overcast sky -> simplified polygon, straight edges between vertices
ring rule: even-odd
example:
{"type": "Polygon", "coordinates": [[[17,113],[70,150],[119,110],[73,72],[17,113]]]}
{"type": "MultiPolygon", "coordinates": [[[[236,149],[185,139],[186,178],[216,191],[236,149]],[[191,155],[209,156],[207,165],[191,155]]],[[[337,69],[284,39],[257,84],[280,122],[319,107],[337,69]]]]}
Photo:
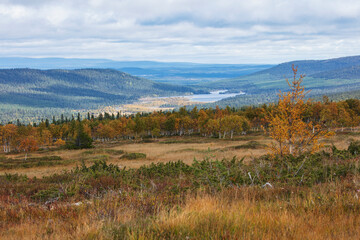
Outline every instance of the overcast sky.
{"type": "Polygon", "coordinates": [[[49,57],[104,58],[118,60],[141,60],[178,61],[212,63],[278,63],[291,60],[310,59],[322,59],[360,54],[360,0],[185,0],[36,0],[0,0],[0,57],[49,57]]]}

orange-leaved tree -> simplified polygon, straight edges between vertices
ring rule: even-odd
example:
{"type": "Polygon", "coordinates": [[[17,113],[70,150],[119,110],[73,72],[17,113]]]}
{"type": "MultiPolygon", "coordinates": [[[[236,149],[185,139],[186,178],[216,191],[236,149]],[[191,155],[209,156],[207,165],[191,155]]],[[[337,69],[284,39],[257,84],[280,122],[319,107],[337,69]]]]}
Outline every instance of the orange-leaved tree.
{"type": "Polygon", "coordinates": [[[19,149],[25,152],[25,159],[24,159],[26,162],[28,152],[34,151],[38,150],[38,143],[37,139],[33,136],[29,136],[22,138],[19,145],[19,149]]]}
{"type": "Polygon", "coordinates": [[[323,146],[319,141],[322,138],[331,136],[333,134],[325,130],[321,124],[316,124],[312,122],[305,122],[303,119],[303,115],[305,111],[306,105],[311,100],[304,100],[307,93],[302,85],[304,75],[297,76],[297,69],[293,64],[292,68],[294,76],[291,82],[287,79],[286,80],[290,88],[289,92],[279,92],[279,102],[267,116],[268,126],[267,130],[269,134],[275,141],[270,147],[271,153],[274,155],[282,156],[290,154],[295,155],[299,155],[305,152],[314,152],[318,150],[323,146]]]}

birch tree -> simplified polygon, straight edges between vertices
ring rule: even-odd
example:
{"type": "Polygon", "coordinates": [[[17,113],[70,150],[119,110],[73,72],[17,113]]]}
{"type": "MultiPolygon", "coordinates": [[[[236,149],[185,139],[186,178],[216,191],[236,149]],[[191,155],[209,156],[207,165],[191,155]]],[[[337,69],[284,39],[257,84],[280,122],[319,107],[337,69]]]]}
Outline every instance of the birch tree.
{"type": "Polygon", "coordinates": [[[328,137],[333,134],[324,129],[321,124],[315,124],[311,121],[307,122],[303,121],[303,115],[305,111],[306,103],[305,97],[307,93],[302,85],[304,75],[297,76],[297,69],[292,65],[293,75],[293,81],[286,80],[291,90],[287,92],[279,92],[279,100],[277,106],[271,111],[267,117],[268,123],[268,134],[276,141],[271,145],[270,149],[273,155],[278,155],[283,156],[288,154],[299,155],[305,152],[315,152],[324,145],[318,141],[324,137],[328,137]]]}

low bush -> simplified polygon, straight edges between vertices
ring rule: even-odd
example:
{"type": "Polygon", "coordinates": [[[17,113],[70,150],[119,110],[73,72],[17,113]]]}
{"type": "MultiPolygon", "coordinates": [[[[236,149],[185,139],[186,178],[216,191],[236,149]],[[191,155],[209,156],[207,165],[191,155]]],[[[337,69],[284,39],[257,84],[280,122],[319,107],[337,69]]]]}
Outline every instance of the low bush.
{"type": "MultiPolygon", "coordinates": [[[[10,175],[0,178],[3,194],[10,195],[14,193],[35,199],[44,200],[46,196],[53,197],[57,189],[61,192],[60,197],[71,196],[78,198],[88,198],[110,189],[114,190],[120,189],[128,191],[147,190],[162,194],[178,197],[182,196],[186,193],[201,190],[208,192],[220,191],[225,188],[248,186],[263,186],[269,184],[274,187],[299,186],[313,186],[320,183],[332,182],[360,174],[360,165],[355,161],[347,161],[357,156],[353,150],[358,145],[354,143],[348,150],[338,150],[334,147],[332,152],[325,151],[314,154],[306,154],[296,157],[290,155],[280,159],[264,156],[245,164],[242,159],[225,159],[221,160],[205,159],[201,161],[196,160],[190,165],[183,162],[154,163],[135,169],[125,169],[113,164],[107,164],[105,160],[97,160],[90,166],[83,164],[72,171],[54,175],[39,179],[27,179],[23,177],[10,175]],[[18,184],[13,184],[15,180],[18,184]],[[47,188],[51,192],[46,192],[47,188]]],[[[143,158],[143,154],[134,153],[127,155],[130,159],[143,158]]]]}
{"type": "Polygon", "coordinates": [[[17,174],[11,174],[5,173],[5,177],[7,181],[14,182],[23,182],[28,181],[28,177],[25,175],[20,175],[16,173],[17,174]]]}
{"type": "Polygon", "coordinates": [[[360,154],[360,141],[352,141],[349,146],[348,149],[348,150],[352,155],[356,155],[360,154]]]}
{"type": "Polygon", "coordinates": [[[63,195],[59,192],[59,189],[57,188],[48,188],[50,189],[41,190],[36,193],[30,197],[35,200],[46,201],[47,201],[51,199],[59,198],[63,195]]]}
{"type": "Polygon", "coordinates": [[[215,160],[210,158],[188,164],[181,161],[149,164],[136,169],[126,169],[102,160],[96,160],[91,166],[82,165],[70,171],[41,178],[28,178],[24,175],[10,174],[0,176],[0,220],[0,238],[9,239],[17,239],[23,236],[51,239],[219,239],[295,239],[299,238],[314,239],[358,239],[360,231],[358,217],[360,213],[359,190],[359,179],[360,173],[358,143],[354,142],[345,150],[339,150],[334,147],[327,151],[295,157],[290,155],[283,158],[275,158],[264,156],[246,163],[241,159],[231,159],[215,160]]]}

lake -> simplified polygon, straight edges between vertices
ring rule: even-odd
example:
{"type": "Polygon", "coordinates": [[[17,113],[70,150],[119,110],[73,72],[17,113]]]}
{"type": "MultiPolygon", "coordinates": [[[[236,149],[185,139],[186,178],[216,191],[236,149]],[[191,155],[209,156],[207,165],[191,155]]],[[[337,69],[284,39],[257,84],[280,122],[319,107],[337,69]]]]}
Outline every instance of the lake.
{"type": "Polygon", "coordinates": [[[244,92],[234,93],[224,93],[228,91],[226,90],[216,90],[218,91],[213,91],[208,94],[200,94],[186,95],[182,95],[167,97],[157,97],[143,98],[142,101],[145,102],[151,101],[155,99],[160,99],[179,98],[184,98],[190,101],[190,102],[194,102],[209,103],[218,101],[227,98],[245,94],[244,92]]]}
{"type": "Polygon", "coordinates": [[[245,94],[244,92],[234,93],[226,93],[225,94],[226,90],[220,90],[216,91],[210,92],[210,94],[197,94],[185,96],[180,96],[186,98],[193,102],[214,102],[227,98],[245,94]]]}

